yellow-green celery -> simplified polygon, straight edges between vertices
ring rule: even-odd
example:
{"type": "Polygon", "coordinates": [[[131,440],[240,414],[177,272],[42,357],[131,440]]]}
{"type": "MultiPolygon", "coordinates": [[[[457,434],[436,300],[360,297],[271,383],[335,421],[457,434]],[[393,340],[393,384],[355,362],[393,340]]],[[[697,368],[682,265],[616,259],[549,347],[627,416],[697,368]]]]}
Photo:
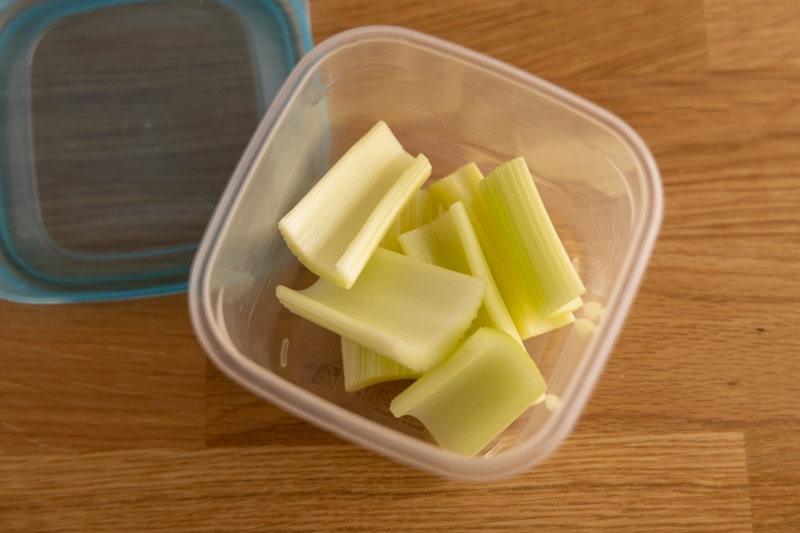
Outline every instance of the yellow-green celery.
{"type": "Polygon", "coordinates": [[[545,394],[547,387],[538,368],[518,342],[504,332],[491,328],[480,328],[455,349],[446,359],[425,374],[396,396],[390,405],[391,412],[398,417],[410,415],[420,420],[441,447],[447,450],[471,456],[481,451],[519,416],[545,394]]]}
{"type": "Polygon", "coordinates": [[[290,211],[279,221],[279,228],[289,248],[306,267],[314,273],[342,287],[351,287],[393,222],[431,173],[431,164],[424,155],[413,156],[404,150],[387,125],[380,121],[352,146],[290,211]]]}
{"type": "Polygon", "coordinates": [[[282,286],[277,287],[276,294],[282,304],[292,312],[333,332],[350,339],[415,371],[426,371],[443,359],[467,330],[474,319],[482,302],[486,284],[485,280],[446,269],[378,247],[355,283],[348,290],[321,277],[307,289],[297,290],[282,286]]]}
{"type": "Polygon", "coordinates": [[[439,266],[487,280],[487,286],[482,306],[472,327],[494,327],[506,332],[521,344],[522,341],[501,297],[464,205],[461,201],[457,201],[441,216],[425,225],[400,235],[399,240],[404,252],[408,255],[439,266]]]}

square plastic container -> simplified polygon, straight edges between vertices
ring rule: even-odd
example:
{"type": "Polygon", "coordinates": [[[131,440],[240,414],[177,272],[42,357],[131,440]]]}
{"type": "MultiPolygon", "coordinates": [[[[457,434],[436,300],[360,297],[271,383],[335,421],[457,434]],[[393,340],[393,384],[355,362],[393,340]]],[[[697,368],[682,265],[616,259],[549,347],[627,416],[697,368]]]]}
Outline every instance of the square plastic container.
{"type": "Polygon", "coordinates": [[[211,214],[239,158],[267,108],[298,60],[311,46],[307,0],[7,0],[0,3],[0,297],[23,302],[61,302],[115,299],[185,291],[191,263],[211,214]]]}
{"type": "Polygon", "coordinates": [[[333,433],[402,462],[446,476],[477,480],[508,476],[542,461],[570,432],[595,385],[635,295],[655,241],[662,216],[662,195],[659,172],[646,146],[628,126],[604,110],[541,79],[464,48],[408,30],[388,27],[367,27],[340,34],[317,46],[295,69],[253,137],[217,209],[195,259],[189,288],[190,308],[196,332],[211,360],[230,378],[256,394],[333,433]],[[586,285],[587,312],[576,324],[527,341],[526,347],[549,383],[549,400],[531,408],[478,456],[466,457],[441,450],[414,418],[395,419],[388,410],[392,397],[408,383],[379,384],[353,394],[344,392],[338,337],[287,312],[274,295],[277,284],[303,289],[315,280],[291,254],[278,232],[278,221],[358,138],[379,120],[385,120],[410,154],[423,153],[432,161],[434,180],[473,160],[485,172],[519,155],[526,158],[549,212],[586,285]]]}

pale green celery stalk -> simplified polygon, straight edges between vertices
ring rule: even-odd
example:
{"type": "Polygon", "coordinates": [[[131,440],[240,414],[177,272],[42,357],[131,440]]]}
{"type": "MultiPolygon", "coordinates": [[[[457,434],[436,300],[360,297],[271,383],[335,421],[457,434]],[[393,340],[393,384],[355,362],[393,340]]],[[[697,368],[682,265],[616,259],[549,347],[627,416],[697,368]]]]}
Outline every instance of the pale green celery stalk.
{"type": "Polygon", "coordinates": [[[279,228],[290,249],[306,267],[314,273],[342,287],[351,287],[394,220],[431,173],[431,165],[425,156],[421,154],[415,158],[404,150],[385,123],[380,121],[347,151],[292,210],[280,220],[279,228]]]}
{"type": "Polygon", "coordinates": [[[548,330],[542,328],[541,321],[534,311],[524,292],[519,290],[519,278],[518,265],[514,260],[508,249],[504,247],[501,237],[493,223],[485,205],[482,197],[478,197],[470,206],[468,210],[478,237],[500,293],[522,339],[526,339],[548,330]]]}
{"type": "Polygon", "coordinates": [[[499,292],[521,338],[525,339],[542,334],[573,322],[575,318],[568,309],[541,320],[524,291],[520,290],[520,280],[522,276],[512,254],[504,245],[500,233],[493,223],[478,186],[485,179],[476,164],[470,163],[434,183],[429,187],[443,205],[449,206],[458,201],[463,202],[488,264],[499,292]]]}
{"type": "Polygon", "coordinates": [[[397,417],[410,415],[420,420],[440,446],[447,450],[471,456],[482,450],[529,407],[545,394],[547,387],[537,367],[519,343],[503,332],[492,328],[480,328],[455,349],[443,362],[427,372],[394,398],[390,406],[391,412],[397,417]]]}
{"type": "Polygon", "coordinates": [[[524,324],[525,338],[543,334],[558,328],[574,323],[576,319],[574,312],[583,305],[583,298],[577,297],[566,304],[543,319],[539,319],[534,316],[529,316],[524,324]]]}
{"type": "Polygon", "coordinates": [[[584,301],[580,296],[568,302],[563,306],[556,310],[550,316],[561,314],[568,313],[576,311],[584,306],[584,301]]]}
{"type": "Polygon", "coordinates": [[[530,315],[524,325],[524,334],[526,339],[532,337],[543,334],[575,322],[576,318],[572,312],[567,312],[563,313],[555,313],[543,319],[539,319],[531,316],[530,315]]]}
{"type": "Polygon", "coordinates": [[[356,282],[349,289],[345,289],[323,278],[318,279],[312,286],[300,291],[283,286],[277,286],[276,295],[286,308],[296,314],[387,357],[415,371],[425,371],[439,362],[455,345],[473,321],[481,304],[486,284],[485,280],[439,267],[378,247],[356,282]]]}
{"type": "Polygon", "coordinates": [[[463,202],[467,205],[471,205],[480,195],[478,187],[478,183],[484,178],[483,175],[475,163],[470,163],[457,169],[456,171],[433,183],[429,186],[429,190],[435,195],[441,204],[447,207],[459,201],[463,202]]]}
{"type": "Polygon", "coordinates": [[[412,370],[400,364],[393,360],[365,347],[360,344],[345,337],[341,337],[341,346],[344,382],[344,387],[347,392],[354,392],[374,384],[389,381],[407,379],[415,379],[421,376],[421,372],[412,370]]]}
{"type": "Polygon", "coordinates": [[[520,157],[499,166],[480,182],[479,187],[484,203],[504,246],[508,250],[520,276],[517,290],[524,294],[539,319],[544,319],[584,293],[585,289],[555,229],[537,190],[525,160],[520,157]]]}
{"type": "MultiPolygon", "coordinates": [[[[416,378],[422,374],[411,370],[388,358],[342,336],[341,341],[345,390],[352,392],[373,384],[392,380],[416,378]]],[[[389,228],[380,245],[382,247],[398,253],[404,253],[397,238],[401,234],[424,225],[440,216],[443,210],[442,205],[430,190],[424,188],[418,190],[389,228]]]]}
{"type": "Polygon", "coordinates": [[[523,343],[500,295],[464,205],[460,200],[450,205],[447,212],[425,225],[400,235],[399,240],[404,252],[410,256],[445,268],[487,280],[487,287],[481,308],[472,327],[494,327],[506,332],[521,343],[523,343]]]}
{"type": "Polygon", "coordinates": [[[418,190],[410,201],[395,220],[381,242],[381,246],[388,249],[400,253],[404,253],[398,241],[398,235],[422,226],[435,219],[442,213],[443,207],[434,194],[428,188],[423,188],[418,190]]]}

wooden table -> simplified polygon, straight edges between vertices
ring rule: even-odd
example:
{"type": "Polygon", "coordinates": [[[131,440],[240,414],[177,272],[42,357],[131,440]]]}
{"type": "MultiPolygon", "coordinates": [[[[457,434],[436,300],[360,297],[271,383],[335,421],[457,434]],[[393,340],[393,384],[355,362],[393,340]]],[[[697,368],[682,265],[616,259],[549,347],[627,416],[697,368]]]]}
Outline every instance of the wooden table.
{"type": "Polygon", "coordinates": [[[432,477],[355,447],[283,412],[239,388],[208,363],[193,334],[184,295],[127,302],[66,306],[28,306],[0,301],[0,531],[584,531],[800,531],[800,2],[747,0],[491,0],[311,0],[315,41],[349,28],[373,23],[405,26],[462,44],[541,76],[602,105],[629,122],[650,145],[662,172],[666,199],[664,225],[640,293],[599,384],[576,430],[557,452],[535,470],[504,481],[476,485],[432,477]]]}

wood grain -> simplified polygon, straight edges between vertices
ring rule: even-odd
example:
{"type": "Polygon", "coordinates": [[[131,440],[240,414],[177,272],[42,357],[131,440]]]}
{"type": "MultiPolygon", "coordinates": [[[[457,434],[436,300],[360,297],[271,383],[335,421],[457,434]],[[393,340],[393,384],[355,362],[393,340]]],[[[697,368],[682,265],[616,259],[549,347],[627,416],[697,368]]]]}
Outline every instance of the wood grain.
{"type": "Polygon", "coordinates": [[[4,366],[0,377],[0,455],[149,447],[199,447],[205,444],[205,360],[190,327],[184,295],[150,301],[47,307],[22,306],[0,301],[3,331],[0,341],[0,357],[4,366]]]}
{"type": "Polygon", "coordinates": [[[0,474],[12,481],[0,488],[0,508],[11,531],[136,531],[212,531],[225,530],[296,531],[458,531],[469,532],[549,530],[555,528],[573,531],[671,531],[677,528],[714,532],[751,531],[747,470],[741,433],[702,433],[614,436],[590,434],[570,440],[541,470],[500,483],[477,485],[439,479],[383,460],[351,446],[330,444],[314,446],[229,447],[196,451],[158,449],[0,459],[0,474]],[[595,517],[591,524],[582,520],[587,514],[595,517]],[[410,511],[420,517],[409,520],[410,511]]]}
{"type": "Polygon", "coordinates": [[[601,379],[573,435],[543,465],[511,479],[485,484],[470,484],[433,477],[362,450],[293,417],[245,391],[208,363],[191,329],[185,295],[136,301],[68,306],[28,306],[0,301],[0,531],[524,531],[747,531],[787,533],[800,531],[800,198],[800,19],[796,2],[740,0],[466,1],[310,0],[316,42],[345,29],[374,23],[405,26],[462,44],[546,78],[609,109],[634,127],[654,153],[664,178],[665,212],[662,230],[640,292],[601,379]]]}
{"type": "MultiPolygon", "coordinates": [[[[619,415],[624,411],[666,415],[677,412],[681,418],[709,419],[734,425],[776,419],[799,420],[800,398],[795,377],[800,371],[800,362],[792,355],[800,328],[800,266],[796,260],[800,243],[800,190],[796,177],[800,171],[800,152],[790,149],[788,138],[800,137],[800,117],[793,116],[794,82],[736,76],[696,75],[667,80],[634,80],[617,83],[588,81],[571,82],[569,86],[620,114],[645,137],[661,165],[666,196],[665,221],[643,288],[604,380],[610,380],[608,409],[619,415]],[[642,401],[644,391],[658,391],[659,405],[642,401]],[[724,357],[713,357],[724,347],[724,357]],[[661,109],[656,120],[652,108],[661,109]]],[[[591,409],[600,409],[605,388],[601,387],[591,409]]]]}
{"type": "Polygon", "coordinates": [[[652,74],[662,72],[700,72],[707,70],[702,4],[699,0],[680,0],[673,2],[658,0],[609,0],[588,3],[580,0],[566,0],[559,2],[528,2],[516,0],[441,2],[414,0],[366,3],[361,0],[317,0],[311,4],[315,39],[320,40],[350,28],[373,24],[385,24],[409,27],[480,51],[546,78],[557,76],[589,76],[595,78],[652,74]]]}
{"type": "Polygon", "coordinates": [[[781,1],[739,0],[735,2],[729,2],[725,0],[703,0],[708,49],[709,63],[712,70],[731,71],[750,69],[797,69],[800,65],[800,44],[797,39],[797,31],[800,19],[800,4],[790,1],[781,1]]]}

